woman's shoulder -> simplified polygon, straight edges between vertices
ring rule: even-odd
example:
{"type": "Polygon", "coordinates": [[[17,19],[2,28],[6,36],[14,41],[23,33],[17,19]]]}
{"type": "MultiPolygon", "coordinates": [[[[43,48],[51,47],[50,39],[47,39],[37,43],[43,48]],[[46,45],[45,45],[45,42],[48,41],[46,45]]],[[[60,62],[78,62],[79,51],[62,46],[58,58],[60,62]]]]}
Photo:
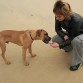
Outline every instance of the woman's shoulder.
{"type": "Polygon", "coordinates": [[[80,14],[73,12],[73,14],[71,16],[71,20],[75,22],[79,22],[79,21],[83,20],[83,18],[80,14]]]}

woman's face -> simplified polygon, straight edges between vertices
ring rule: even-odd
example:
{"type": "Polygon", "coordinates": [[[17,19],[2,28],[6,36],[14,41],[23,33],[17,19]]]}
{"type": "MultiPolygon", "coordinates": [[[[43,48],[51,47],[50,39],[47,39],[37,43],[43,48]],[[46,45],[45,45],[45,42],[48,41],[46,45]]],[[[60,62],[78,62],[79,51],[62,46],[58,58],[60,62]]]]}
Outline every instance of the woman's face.
{"type": "Polygon", "coordinates": [[[62,15],[56,15],[55,13],[56,20],[61,21],[62,21],[66,18],[62,15]]]}

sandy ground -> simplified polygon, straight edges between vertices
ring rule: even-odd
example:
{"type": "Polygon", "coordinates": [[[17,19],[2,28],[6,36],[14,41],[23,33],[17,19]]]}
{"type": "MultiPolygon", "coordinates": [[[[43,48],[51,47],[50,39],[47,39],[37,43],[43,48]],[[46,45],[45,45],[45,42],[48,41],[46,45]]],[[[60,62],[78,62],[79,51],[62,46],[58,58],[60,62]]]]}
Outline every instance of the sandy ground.
{"type": "MultiPolygon", "coordinates": [[[[11,61],[11,65],[6,65],[3,60],[4,59],[0,58],[0,83],[71,83],[83,83],[83,67],[77,71],[73,72],[69,70],[71,57],[71,53],[66,53],[58,48],[55,49],[45,44],[41,41],[34,41],[32,48],[33,48],[33,52],[37,54],[38,55],[34,58],[31,58],[27,51],[27,60],[29,61],[30,65],[28,66],[24,66],[22,63],[22,52],[21,47],[18,46],[14,44],[10,43],[7,46],[6,57],[11,61]]],[[[56,0],[0,0],[0,30],[12,29],[17,30],[33,29],[37,29],[41,28],[46,30],[52,38],[53,35],[55,35],[54,26],[54,16],[52,12],[53,5],[56,0]]],[[[83,15],[83,1],[81,0],[67,0],[71,5],[72,9],[76,12],[82,15],[83,15]]],[[[1,50],[0,52],[1,54],[1,50]]]]}

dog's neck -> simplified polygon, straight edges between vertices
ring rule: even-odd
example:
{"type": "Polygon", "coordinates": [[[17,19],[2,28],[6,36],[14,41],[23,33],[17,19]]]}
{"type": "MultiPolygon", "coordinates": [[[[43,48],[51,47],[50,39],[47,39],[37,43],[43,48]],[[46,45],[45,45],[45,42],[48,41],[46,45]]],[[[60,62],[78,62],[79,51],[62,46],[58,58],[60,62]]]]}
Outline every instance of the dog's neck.
{"type": "Polygon", "coordinates": [[[31,32],[29,32],[29,34],[32,40],[34,40],[32,37],[31,32]]]}

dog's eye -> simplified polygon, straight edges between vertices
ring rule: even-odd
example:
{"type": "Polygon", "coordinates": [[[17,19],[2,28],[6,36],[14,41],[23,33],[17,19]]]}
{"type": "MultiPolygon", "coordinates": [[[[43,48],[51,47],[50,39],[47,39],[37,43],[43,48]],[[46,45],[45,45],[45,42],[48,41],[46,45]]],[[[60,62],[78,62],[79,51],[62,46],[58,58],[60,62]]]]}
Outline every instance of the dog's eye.
{"type": "Polygon", "coordinates": [[[47,33],[44,35],[49,35],[47,33]]]}

